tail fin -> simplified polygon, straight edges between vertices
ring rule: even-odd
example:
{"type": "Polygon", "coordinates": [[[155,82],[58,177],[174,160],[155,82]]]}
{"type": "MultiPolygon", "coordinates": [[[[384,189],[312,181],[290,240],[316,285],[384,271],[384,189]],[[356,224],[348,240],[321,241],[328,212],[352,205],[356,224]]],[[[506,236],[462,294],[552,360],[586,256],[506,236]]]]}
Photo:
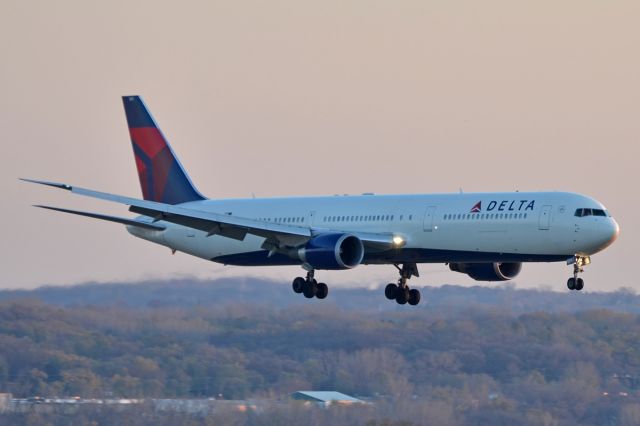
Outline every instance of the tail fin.
{"type": "Polygon", "coordinates": [[[134,152],[137,169],[144,199],[169,204],[178,204],[186,202],[206,199],[194,186],[175,155],[166,139],[148,111],[142,99],[138,96],[123,96],[123,102],[134,152]]]}

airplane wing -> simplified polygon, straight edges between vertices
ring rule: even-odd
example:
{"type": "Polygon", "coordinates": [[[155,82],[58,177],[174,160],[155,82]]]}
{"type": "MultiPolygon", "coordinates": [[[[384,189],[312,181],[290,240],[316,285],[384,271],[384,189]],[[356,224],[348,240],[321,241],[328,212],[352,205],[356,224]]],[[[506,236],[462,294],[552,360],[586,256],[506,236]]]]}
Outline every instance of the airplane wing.
{"type": "MultiPolygon", "coordinates": [[[[249,234],[266,238],[263,249],[275,251],[280,248],[289,247],[295,247],[303,244],[314,236],[323,232],[308,227],[294,226],[261,221],[224,214],[203,211],[191,208],[122,196],[54,182],[28,179],[21,180],[66,190],[76,194],[118,203],[130,206],[129,211],[153,218],[153,222],[164,221],[177,224],[206,232],[209,236],[218,235],[242,241],[249,234]]],[[[350,232],[360,238],[367,249],[376,250],[401,247],[405,242],[398,243],[392,234],[385,234],[350,232]]],[[[67,209],[51,208],[50,209],[123,223],[128,219],[109,217],[92,213],[69,211],[67,209]]],[[[136,224],[128,223],[139,227],[142,222],[132,221],[136,224]]]]}
{"type": "Polygon", "coordinates": [[[163,226],[144,222],[132,219],[113,216],[89,212],[74,210],[42,205],[33,205],[36,207],[56,211],[78,215],[122,224],[132,226],[140,227],[145,229],[161,231],[167,229],[163,226]]]}

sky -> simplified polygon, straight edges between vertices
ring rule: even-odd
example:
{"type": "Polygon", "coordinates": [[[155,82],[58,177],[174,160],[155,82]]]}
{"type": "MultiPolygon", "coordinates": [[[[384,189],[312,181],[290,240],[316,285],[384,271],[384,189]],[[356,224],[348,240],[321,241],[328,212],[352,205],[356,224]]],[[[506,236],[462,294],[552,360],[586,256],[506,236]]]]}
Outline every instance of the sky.
{"type": "MultiPolygon", "coordinates": [[[[62,1],[3,0],[0,4],[0,118],[2,221],[0,288],[30,288],[47,285],[178,277],[267,276],[287,283],[302,270],[296,267],[248,268],[218,265],[133,238],[121,226],[32,208],[32,204],[47,204],[127,216],[127,208],[17,181],[18,177],[49,179],[133,197],[141,197],[120,95],[142,95],[198,188],[210,198],[376,193],[411,193],[564,190],[587,194],[604,203],[622,227],[619,239],[611,248],[595,256],[583,275],[587,290],[602,291],[638,287],[634,269],[640,237],[638,184],[640,81],[640,2],[587,0],[519,2],[515,1],[344,0],[200,1],[62,1]]],[[[346,272],[321,272],[322,281],[335,286],[361,285],[375,287],[397,279],[393,266],[362,266],[346,272]]],[[[563,290],[572,269],[562,263],[525,265],[515,285],[563,290]]],[[[411,285],[476,284],[473,280],[439,265],[420,265],[421,275],[411,285]]]]}

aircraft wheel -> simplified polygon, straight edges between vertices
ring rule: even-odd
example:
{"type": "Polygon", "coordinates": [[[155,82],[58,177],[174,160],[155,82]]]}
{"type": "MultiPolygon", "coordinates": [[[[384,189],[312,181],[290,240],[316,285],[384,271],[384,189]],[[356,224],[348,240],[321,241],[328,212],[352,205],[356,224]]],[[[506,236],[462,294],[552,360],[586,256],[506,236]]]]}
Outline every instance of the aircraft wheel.
{"type": "Polygon", "coordinates": [[[567,288],[570,290],[574,290],[575,288],[576,282],[575,278],[571,277],[573,278],[569,278],[567,282],[567,288]]]}
{"type": "Polygon", "coordinates": [[[409,292],[408,302],[409,304],[414,306],[419,304],[421,297],[420,291],[416,289],[410,289],[409,292]]]}
{"type": "Polygon", "coordinates": [[[584,281],[582,278],[578,278],[576,281],[575,286],[575,290],[579,291],[583,289],[584,287],[584,281]]]}
{"type": "Polygon", "coordinates": [[[319,299],[324,299],[327,297],[328,293],[328,286],[324,283],[318,283],[316,292],[315,296],[319,299]]]}
{"type": "Polygon", "coordinates": [[[297,277],[293,280],[292,287],[294,292],[298,294],[302,293],[305,282],[305,279],[301,277],[297,277]]]}
{"type": "Polygon", "coordinates": [[[399,304],[403,305],[407,303],[409,296],[408,292],[409,293],[407,289],[401,289],[399,288],[396,295],[396,302],[399,304]]]}
{"type": "Polygon", "coordinates": [[[399,289],[397,285],[394,283],[390,283],[386,285],[385,290],[385,296],[387,299],[392,300],[396,298],[396,295],[399,289]]]}
{"type": "Polygon", "coordinates": [[[305,281],[303,288],[303,293],[306,298],[313,298],[315,295],[317,291],[317,284],[315,280],[310,280],[312,281],[305,281]]]}

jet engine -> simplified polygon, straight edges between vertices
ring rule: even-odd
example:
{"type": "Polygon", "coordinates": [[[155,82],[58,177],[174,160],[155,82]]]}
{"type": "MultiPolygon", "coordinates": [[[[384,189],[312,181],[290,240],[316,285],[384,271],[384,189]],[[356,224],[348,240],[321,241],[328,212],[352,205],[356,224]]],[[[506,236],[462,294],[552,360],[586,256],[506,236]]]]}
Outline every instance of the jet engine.
{"type": "Polygon", "coordinates": [[[364,247],[362,241],[357,237],[350,234],[328,233],[316,236],[307,242],[304,247],[297,250],[297,257],[304,262],[310,265],[315,269],[333,270],[348,269],[354,268],[360,264],[364,255],[364,247]]]}
{"type": "Polygon", "coordinates": [[[472,279],[479,281],[506,281],[515,278],[520,272],[522,268],[522,263],[516,262],[510,263],[450,263],[449,266],[451,270],[469,275],[472,279]]]}

